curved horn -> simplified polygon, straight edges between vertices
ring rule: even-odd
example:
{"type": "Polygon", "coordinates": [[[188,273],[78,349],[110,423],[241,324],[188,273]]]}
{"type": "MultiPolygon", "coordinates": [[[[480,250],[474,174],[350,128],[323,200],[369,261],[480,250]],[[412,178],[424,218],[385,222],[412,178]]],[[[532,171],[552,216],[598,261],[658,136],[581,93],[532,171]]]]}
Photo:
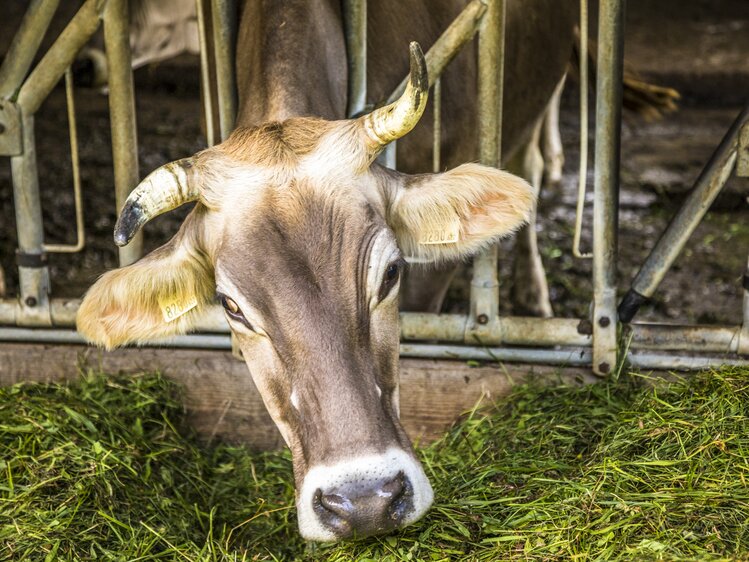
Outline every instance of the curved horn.
{"type": "Polygon", "coordinates": [[[426,106],[429,86],[426,62],[422,50],[417,42],[411,42],[409,47],[410,51],[410,76],[404,92],[399,99],[389,105],[376,109],[364,117],[364,127],[369,137],[379,145],[383,146],[403,136],[412,130],[419,120],[426,106]]]}
{"type": "Polygon", "coordinates": [[[192,158],[185,158],[162,166],[151,173],[131,192],[126,201],[114,229],[114,239],[116,246],[126,246],[144,224],[156,216],[186,203],[197,200],[200,194],[199,190],[189,176],[192,166],[192,158]]]}

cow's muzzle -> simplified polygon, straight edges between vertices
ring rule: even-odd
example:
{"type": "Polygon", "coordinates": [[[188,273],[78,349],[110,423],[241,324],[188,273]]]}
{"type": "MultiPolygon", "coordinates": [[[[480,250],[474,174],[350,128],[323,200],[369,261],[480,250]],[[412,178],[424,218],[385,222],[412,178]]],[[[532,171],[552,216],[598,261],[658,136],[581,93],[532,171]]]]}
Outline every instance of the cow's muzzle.
{"type": "Polygon", "coordinates": [[[433,492],[421,466],[413,456],[402,449],[392,448],[381,454],[360,456],[330,465],[318,465],[310,469],[305,476],[297,501],[300,532],[306,539],[322,541],[364,537],[388,532],[416,521],[427,511],[433,501],[433,492]]]}
{"type": "Polygon", "coordinates": [[[384,533],[393,530],[402,524],[406,517],[413,509],[413,486],[403,472],[399,472],[395,477],[380,481],[368,482],[363,485],[351,484],[329,490],[318,489],[313,497],[313,509],[323,525],[331,529],[335,535],[342,538],[363,537],[384,533]]]}

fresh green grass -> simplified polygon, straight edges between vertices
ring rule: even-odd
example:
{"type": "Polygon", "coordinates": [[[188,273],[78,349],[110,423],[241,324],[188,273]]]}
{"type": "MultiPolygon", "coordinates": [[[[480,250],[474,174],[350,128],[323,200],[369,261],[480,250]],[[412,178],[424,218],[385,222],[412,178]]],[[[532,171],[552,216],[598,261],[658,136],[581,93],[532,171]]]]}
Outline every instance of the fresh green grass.
{"type": "Polygon", "coordinates": [[[90,374],[72,385],[21,385],[0,390],[0,559],[5,560],[510,560],[696,560],[749,559],[749,369],[703,373],[679,383],[651,385],[638,376],[623,377],[619,382],[580,387],[519,386],[492,411],[466,415],[443,439],[420,452],[436,493],[436,503],[424,521],[389,537],[330,545],[308,545],[297,536],[290,459],[287,453],[252,454],[242,448],[223,445],[204,448],[185,430],[177,387],[155,374],[124,378],[90,374]]]}

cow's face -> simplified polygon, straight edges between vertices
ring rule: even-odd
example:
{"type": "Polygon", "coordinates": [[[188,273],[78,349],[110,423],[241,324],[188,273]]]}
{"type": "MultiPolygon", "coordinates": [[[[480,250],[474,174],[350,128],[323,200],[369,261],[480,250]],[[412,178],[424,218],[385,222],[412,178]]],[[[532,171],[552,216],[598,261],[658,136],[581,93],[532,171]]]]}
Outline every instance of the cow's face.
{"type": "Polygon", "coordinates": [[[300,532],[308,539],[327,540],[385,532],[418,520],[432,503],[432,490],[398,418],[398,290],[406,257],[435,260],[456,258],[470,254],[522,224],[533,206],[533,190],[519,178],[484,166],[465,165],[444,174],[406,176],[371,164],[382,145],[366,117],[358,120],[331,122],[314,119],[297,119],[236,131],[225,143],[182,162],[171,164],[148,177],[132,197],[115,234],[125,243],[151,214],[190,198],[200,201],[172,241],[131,266],[105,274],[86,295],[78,316],[79,330],[92,341],[108,347],[186,331],[205,306],[219,298],[252,377],[293,456],[300,532]],[[167,195],[155,196],[166,185],[167,195]]]}

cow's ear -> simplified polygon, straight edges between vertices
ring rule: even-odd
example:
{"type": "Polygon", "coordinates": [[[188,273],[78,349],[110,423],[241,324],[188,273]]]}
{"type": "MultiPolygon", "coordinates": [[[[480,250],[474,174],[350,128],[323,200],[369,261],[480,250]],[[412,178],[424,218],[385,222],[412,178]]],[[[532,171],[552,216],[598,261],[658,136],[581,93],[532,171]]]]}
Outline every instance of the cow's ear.
{"type": "Polygon", "coordinates": [[[191,327],[201,309],[215,297],[215,280],[212,266],[201,248],[199,230],[200,219],[194,211],[186,220],[177,234],[167,243],[133,264],[104,274],[88,291],[77,314],[77,329],[88,341],[109,349],[129,343],[142,343],[164,337],[183,333],[191,327]]]}
{"type": "Polygon", "coordinates": [[[391,184],[387,220],[395,233],[400,247],[406,256],[425,261],[436,261],[458,259],[474,254],[489,244],[516,230],[529,219],[535,204],[536,192],[526,181],[509,173],[477,164],[465,164],[445,173],[408,176],[399,175],[395,189],[391,184]]]}

